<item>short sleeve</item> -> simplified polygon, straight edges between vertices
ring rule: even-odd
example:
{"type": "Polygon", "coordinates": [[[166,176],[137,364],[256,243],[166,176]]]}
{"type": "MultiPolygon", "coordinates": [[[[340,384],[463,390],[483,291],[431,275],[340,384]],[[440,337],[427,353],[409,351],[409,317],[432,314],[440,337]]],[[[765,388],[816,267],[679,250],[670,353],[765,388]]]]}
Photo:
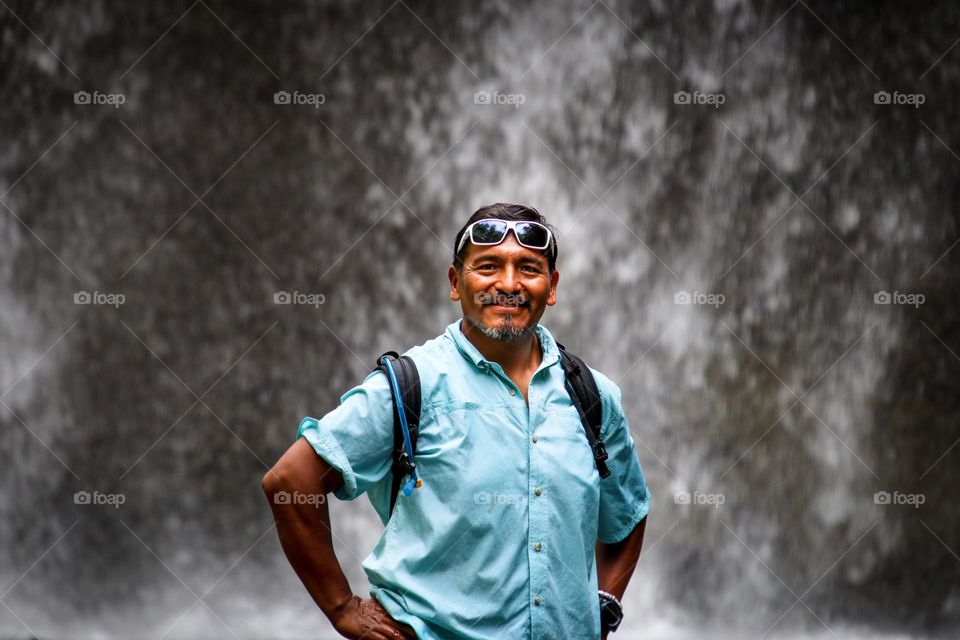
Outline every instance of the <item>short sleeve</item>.
{"type": "Polygon", "coordinates": [[[650,495],[629,426],[621,405],[621,391],[617,385],[601,374],[594,373],[600,387],[605,421],[601,434],[608,454],[607,465],[612,475],[600,480],[600,498],[598,538],[601,543],[609,544],[623,540],[648,513],[650,504],[650,495]]]}
{"type": "Polygon", "coordinates": [[[340,399],[340,405],[318,420],[308,416],[301,419],[296,438],[304,437],[327,463],[341,473],[344,484],[333,494],[341,500],[353,500],[381,481],[390,473],[392,461],[391,456],[393,441],[393,407],[389,383],[385,374],[378,370],[370,373],[363,382],[346,392],[340,399]]]}

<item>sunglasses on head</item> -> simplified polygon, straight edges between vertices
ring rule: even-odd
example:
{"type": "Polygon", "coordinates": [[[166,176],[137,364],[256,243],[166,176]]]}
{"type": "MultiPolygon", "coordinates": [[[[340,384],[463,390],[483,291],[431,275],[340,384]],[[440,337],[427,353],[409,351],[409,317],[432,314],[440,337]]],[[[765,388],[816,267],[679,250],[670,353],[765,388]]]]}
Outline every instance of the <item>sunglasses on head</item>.
{"type": "Polygon", "coordinates": [[[458,254],[468,239],[475,245],[487,246],[496,245],[504,241],[509,231],[513,231],[518,243],[527,248],[538,250],[545,250],[552,245],[552,233],[545,225],[532,221],[492,219],[483,219],[474,222],[467,227],[461,238],[456,251],[458,254]]]}

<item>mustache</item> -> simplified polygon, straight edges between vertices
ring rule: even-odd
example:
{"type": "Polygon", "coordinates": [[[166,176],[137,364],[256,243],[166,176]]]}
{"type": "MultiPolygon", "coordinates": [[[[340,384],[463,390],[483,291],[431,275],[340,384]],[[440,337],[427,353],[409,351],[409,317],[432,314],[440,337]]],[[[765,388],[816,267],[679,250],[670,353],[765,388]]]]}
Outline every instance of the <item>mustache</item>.
{"type": "Polygon", "coordinates": [[[522,293],[517,294],[498,292],[492,294],[485,292],[475,295],[475,300],[478,305],[487,306],[493,305],[522,307],[529,306],[530,301],[530,297],[522,293]]]}

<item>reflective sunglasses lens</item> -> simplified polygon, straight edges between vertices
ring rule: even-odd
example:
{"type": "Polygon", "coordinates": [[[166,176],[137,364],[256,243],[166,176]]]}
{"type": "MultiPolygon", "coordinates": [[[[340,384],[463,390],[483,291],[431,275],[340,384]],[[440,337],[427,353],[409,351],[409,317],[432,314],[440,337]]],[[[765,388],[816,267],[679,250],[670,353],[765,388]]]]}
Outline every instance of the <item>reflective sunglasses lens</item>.
{"type": "Polygon", "coordinates": [[[472,226],[471,233],[471,238],[474,244],[496,244],[502,241],[506,235],[507,225],[504,221],[489,220],[479,221],[472,226]]]}
{"type": "Polygon", "coordinates": [[[540,249],[546,249],[549,241],[549,236],[547,228],[542,225],[535,223],[527,223],[521,222],[516,225],[515,230],[520,244],[529,248],[540,249]]]}

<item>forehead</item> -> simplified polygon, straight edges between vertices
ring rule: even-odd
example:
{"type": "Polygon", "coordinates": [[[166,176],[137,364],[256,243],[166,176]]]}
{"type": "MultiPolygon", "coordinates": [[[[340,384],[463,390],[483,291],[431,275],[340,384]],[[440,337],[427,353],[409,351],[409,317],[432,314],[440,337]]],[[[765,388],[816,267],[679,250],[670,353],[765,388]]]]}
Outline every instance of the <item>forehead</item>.
{"type": "Polygon", "coordinates": [[[544,251],[527,248],[518,243],[511,231],[502,242],[496,245],[476,245],[468,241],[465,246],[465,252],[463,256],[464,263],[485,258],[516,261],[523,260],[529,260],[546,264],[547,260],[544,251]]]}

